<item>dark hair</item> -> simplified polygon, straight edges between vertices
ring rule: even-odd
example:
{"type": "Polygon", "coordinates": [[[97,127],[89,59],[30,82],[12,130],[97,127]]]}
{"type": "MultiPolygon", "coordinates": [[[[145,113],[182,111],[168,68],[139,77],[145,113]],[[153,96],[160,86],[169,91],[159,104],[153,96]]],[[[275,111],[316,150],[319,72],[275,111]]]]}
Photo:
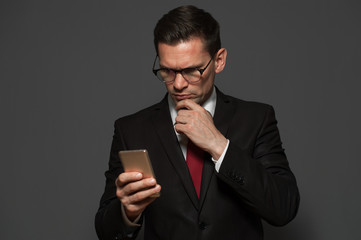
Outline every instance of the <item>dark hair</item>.
{"type": "Polygon", "coordinates": [[[187,41],[194,37],[200,37],[204,41],[206,49],[210,55],[216,54],[214,53],[221,48],[220,31],[219,24],[208,12],[191,5],[187,5],[176,8],[170,11],[159,20],[154,30],[154,42],[155,48],[158,54],[158,43],[165,43],[171,45],[177,44],[183,41],[187,41]]]}

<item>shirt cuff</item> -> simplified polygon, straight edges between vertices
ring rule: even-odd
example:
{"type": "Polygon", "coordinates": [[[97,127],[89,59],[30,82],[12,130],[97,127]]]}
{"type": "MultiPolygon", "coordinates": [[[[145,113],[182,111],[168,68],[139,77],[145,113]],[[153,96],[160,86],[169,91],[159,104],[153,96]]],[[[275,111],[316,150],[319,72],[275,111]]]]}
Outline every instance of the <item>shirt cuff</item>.
{"type": "Polygon", "coordinates": [[[225,155],[227,151],[230,141],[227,138],[227,144],[222,154],[218,160],[215,160],[213,157],[212,160],[215,164],[215,169],[217,172],[218,173],[222,163],[225,155]]]}
{"type": "Polygon", "coordinates": [[[130,227],[138,227],[142,225],[138,224],[140,217],[141,219],[141,213],[133,222],[129,220],[125,213],[124,207],[125,206],[121,205],[121,209],[122,217],[124,221],[125,224],[130,227]]]}

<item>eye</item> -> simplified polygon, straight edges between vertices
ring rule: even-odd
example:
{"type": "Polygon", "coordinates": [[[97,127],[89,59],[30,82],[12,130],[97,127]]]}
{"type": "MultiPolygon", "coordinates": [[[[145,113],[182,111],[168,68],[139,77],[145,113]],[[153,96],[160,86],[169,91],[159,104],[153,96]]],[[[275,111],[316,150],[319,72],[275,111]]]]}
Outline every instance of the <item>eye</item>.
{"type": "Polygon", "coordinates": [[[191,82],[198,81],[200,79],[201,75],[198,69],[194,68],[187,68],[182,71],[182,75],[189,81],[191,82]]]}
{"type": "Polygon", "coordinates": [[[188,69],[184,69],[183,72],[185,74],[189,76],[199,76],[200,74],[200,72],[195,68],[186,68],[188,69]]]}
{"type": "Polygon", "coordinates": [[[174,79],[174,75],[175,75],[174,71],[170,69],[167,69],[163,68],[165,69],[160,69],[157,73],[158,78],[162,79],[164,81],[173,81],[174,79]]]}

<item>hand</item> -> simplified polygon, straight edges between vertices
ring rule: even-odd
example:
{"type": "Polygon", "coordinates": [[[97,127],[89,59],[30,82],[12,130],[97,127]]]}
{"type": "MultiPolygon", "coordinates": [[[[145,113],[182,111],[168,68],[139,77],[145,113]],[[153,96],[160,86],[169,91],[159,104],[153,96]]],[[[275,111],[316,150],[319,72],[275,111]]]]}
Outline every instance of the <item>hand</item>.
{"type": "Polygon", "coordinates": [[[134,221],[144,210],[147,206],[155,200],[154,194],[160,193],[161,186],[156,183],[156,180],[153,178],[143,178],[142,174],[138,172],[126,172],[119,175],[115,182],[116,186],[116,195],[124,206],[125,213],[130,221],[134,221]]]}
{"type": "Polygon", "coordinates": [[[176,120],[175,128],[178,133],[182,133],[186,135],[193,143],[205,151],[211,154],[214,160],[218,160],[225,148],[227,144],[227,140],[219,131],[215,126],[212,117],[209,112],[199,105],[191,100],[187,99],[181,101],[177,103],[176,108],[178,110],[178,114],[175,120],[176,120]]]}

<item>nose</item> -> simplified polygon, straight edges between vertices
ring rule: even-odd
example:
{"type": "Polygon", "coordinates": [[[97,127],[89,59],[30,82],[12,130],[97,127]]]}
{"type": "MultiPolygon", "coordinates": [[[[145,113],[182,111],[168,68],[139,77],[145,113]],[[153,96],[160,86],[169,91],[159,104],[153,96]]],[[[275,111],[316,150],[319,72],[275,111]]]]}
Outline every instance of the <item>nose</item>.
{"type": "Polygon", "coordinates": [[[184,78],[180,72],[179,72],[175,74],[177,75],[176,76],[175,79],[173,83],[174,88],[178,90],[182,90],[188,86],[188,83],[184,78]]]}

